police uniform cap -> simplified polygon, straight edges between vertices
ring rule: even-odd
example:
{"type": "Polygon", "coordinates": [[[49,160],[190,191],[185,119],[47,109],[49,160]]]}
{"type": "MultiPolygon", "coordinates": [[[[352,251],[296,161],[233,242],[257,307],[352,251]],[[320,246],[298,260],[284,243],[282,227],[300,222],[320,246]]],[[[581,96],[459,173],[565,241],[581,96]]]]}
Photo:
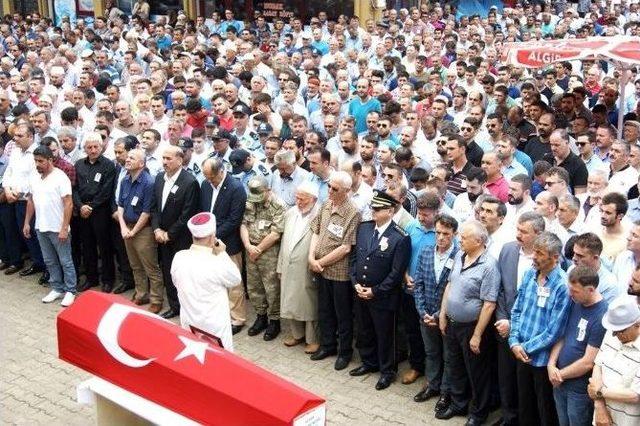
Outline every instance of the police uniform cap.
{"type": "Polygon", "coordinates": [[[219,129],[217,133],[215,133],[212,137],[213,140],[220,140],[224,139],[228,140],[230,145],[234,146],[237,141],[237,138],[231,133],[223,129],[219,129]]]}
{"type": "Polygon", "coordinates": [[[260,176],[255,176],[249,180],[248,185],[248,190],[247,201],[254,203],[262,202],[264,199],[264,195],[269,188],[268,183],[266,179],[260,176]]]}
{"type": "Polygon", "coordinates": [[[178,141],[178,147],[180,147],[182,149],[189,149],[193,148],[194,144],[192,139],[188,137],[181,137],[178,141]]]}
{"type": "Polygon", "coordinates": [[[231,152],[229,157],[229,161],[232,166],[232,174],[238,174],[244,171],[243,166],[246,161],[251,155],[249,152],[243,149],[239,149],[231,152]]]}
{"type": "Polygon", "coordinates": [[[392,196],[388,194],[384,191],[375,191],[371,203],[371,208],[394,208],[398,203],[392,196]]]}
{"type": "Polygon", "coordinates": [[[243,104],[237,104],[233,109],[233,114],[251,115],[251,111],[250,108],[243,104]]]}
{"type": "Polygon", "coordinates": [[[268,123],[262,123],[257,127],[256,132],[260,135],[270,135],[273,131],[273,130],[272,126],[268,123]]]}

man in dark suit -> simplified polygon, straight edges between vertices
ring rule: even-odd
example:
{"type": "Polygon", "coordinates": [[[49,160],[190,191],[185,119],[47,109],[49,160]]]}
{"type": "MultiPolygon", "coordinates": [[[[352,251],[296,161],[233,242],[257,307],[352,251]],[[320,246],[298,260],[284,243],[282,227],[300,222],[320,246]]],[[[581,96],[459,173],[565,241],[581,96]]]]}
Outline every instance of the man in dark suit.
{"type": "Polygon", "coordinates": [[[371,372],[380,371],[381,375],[376,385],[377,390],[385,389],[393,382],[396,372],[394,338],[395,316],[398,307],[402,282],[411,257],[411,242],[406,233],[392,220],[397,202],[394,198],[382,191],[376,191],[371,204],[373,220],[361,223],[356,234],[356,252],[352,257],[351,272],[351,280],[356,292],[356,318],[359,323],[357,345],[363,365],[350,371],[351,376],[360,376],[371,372]]]}
{"type": "MultiPolygon", "coordinates": [[[[242,272],[242,254],[243,246],[240,236],[240,228],[245,210],[247,195],[241,182],[226,172],[223,160],[219,158],[209,158],[203,162],[202,169],[206,179],[201,186],[200,210],[213,213],[216,218],[216,237],[225,243],[227,253],[242,272]]],[[[229,288],[229,297],[232,327],[233,334],[238,333],[243,327],[246,321],[246,300],[243,285],[229,288]]]]}
{"type": "Polygon", "coordinates": [[[170,146],[165,148],[162,157],[164,172],[159,173],[155,178],[154,191],[154,202],[151,215],[151,222],[154,236],[159,248],[161,268],[169,305],[169,309],[160,315],[167,320],[180,314],[180,306],[177,291],[172,281],[171,274],[171,265],[173,258],[178,251],[188,249],[191,244],[191,237],[187,227],[188,220],[199,211],[199,187],[195,178],[182,168],[182,162],[185,153],[179,146],[170,146]]]}
{"type": "Polygon", "coordinates": [[[532,267],[533,255],[533,244],[537,236],[545,230],[545,222],[542,216],[534,212],[526,212],[519,216],[516,227],[516,241],[506,243],[502,248],[499,255],[498,263],[501,279],[496,309],[496,321],[495,325],[498,345],[498,380],[501,402],[503,425],[518,425],[518,398],[516,370],[517,364],[508,343],[510,324],[511,312],[524,271],[532,267]]]}

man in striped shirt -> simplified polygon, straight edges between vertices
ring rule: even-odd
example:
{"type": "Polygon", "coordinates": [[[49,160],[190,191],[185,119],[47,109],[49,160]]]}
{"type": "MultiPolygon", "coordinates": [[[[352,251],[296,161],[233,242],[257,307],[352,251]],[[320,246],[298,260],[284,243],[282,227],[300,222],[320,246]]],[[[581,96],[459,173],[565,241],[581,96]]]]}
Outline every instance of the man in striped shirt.
{"type": "Polygon", "coordinates": [[[553,344],[560,338],[568,317],[569,299],[567,289],[567,277],[560,267],[559,260],[562,247],[562,243],[557,236],[545,231],[537,237],[534,243],[533,260],[533,267],[525,273],[511,313],[511,329],[509,337],[509,344],[515,357],[518,361],[517,370],[519,417],[521,425],[558,425],[558,420],[553,397],[552,387],[549,381],[546,367],[548,362],[553,344]]]}

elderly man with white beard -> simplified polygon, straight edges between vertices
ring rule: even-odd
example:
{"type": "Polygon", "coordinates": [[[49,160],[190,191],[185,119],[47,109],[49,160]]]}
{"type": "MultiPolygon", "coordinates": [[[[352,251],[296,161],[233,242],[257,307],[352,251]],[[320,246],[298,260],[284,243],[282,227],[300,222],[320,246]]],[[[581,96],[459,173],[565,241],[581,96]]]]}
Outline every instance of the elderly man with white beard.
{"type": "Polygon", "coordinates": [[[310,182],[303,182],[297,189],[295,196],[295,206],[287,211],[284,219],[285,223],[277,266],[277,272],[281,278],[280,311],[280,317],[286,320],[285,327],[289,328],[289,334],[284,341],[285,346],[290,347],[305,343],[305,353],[310,354],[319,349],[317,330],[318,300],[317,287],[314,283],[313,273],[309,269],[307,263],[312,234],[310,226],[320,207],[317,187],[310,182]]]}
{"type": "Polygon", "coordinates": [[[210,334],[220,339],[224,348],[229,351],[233,351],[231,320],[227,289],[236,286],[241,283],[241,277],[239,269],[226,252],[224,243],[216,238],[216,221],[213,213],[203,212],[195,215],[189,220],[187,225],[193,237],[193,243],[189,249],[179,251],[174,257],[171,267],[171,277],[177,290],[181,308],[180,317],[182,327],[188,329],[195,328],[200,331],[210,334]]]}

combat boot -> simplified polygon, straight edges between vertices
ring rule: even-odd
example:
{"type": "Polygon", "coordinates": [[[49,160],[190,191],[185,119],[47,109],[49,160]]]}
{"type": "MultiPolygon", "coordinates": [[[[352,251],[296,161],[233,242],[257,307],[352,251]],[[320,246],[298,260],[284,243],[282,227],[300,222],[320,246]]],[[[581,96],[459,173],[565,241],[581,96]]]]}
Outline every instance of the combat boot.
{"type": "Polygon", "coordinates": [[[249,336],[254,336],[259,334],[267,328],[268,324],[268,320],[267,315],[257,315],[257,317],[255,321],[251,327],[249,328],[248,333],[249,336]]]}
{"type": "Polygon", "coordinates": [[[279,334],[281,330],[280,324],[280,320],[270,320],[263,337],[265,341],[270,341],[276,338],[279,334]]]}

